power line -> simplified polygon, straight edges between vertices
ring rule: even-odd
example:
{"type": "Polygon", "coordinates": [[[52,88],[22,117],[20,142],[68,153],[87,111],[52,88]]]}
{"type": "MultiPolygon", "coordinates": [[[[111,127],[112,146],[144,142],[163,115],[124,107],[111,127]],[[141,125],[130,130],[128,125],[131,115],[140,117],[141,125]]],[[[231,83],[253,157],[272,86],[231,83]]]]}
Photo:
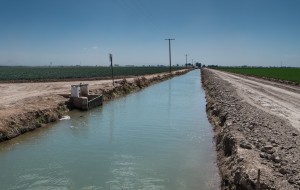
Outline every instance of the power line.
{"type": "Polygon", "coordinates": [[[174,39],[164,39],[169,41],[169,65],[170,63],[169,71],[171,74],[171,40],[176,40],[174,39]]]}

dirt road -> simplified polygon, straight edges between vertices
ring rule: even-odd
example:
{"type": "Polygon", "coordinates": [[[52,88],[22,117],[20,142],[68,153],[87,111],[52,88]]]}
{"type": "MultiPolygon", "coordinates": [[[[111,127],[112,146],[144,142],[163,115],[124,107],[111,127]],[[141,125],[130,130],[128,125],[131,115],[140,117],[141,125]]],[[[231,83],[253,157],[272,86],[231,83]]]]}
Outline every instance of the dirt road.
{"type": "Polygon", "coordinates": [[[215,70],[210,70],[221,78],[229,82],[236,88],[238,95],[250,104],[271,114],[278,116],[287,120],[295,128],[300,131],[300,87],[287,85],[264,80],[252,77],[247,77],[239,75],[233,74],[228,73],[215,70]]]}
{"type": "Polygon", "coordinates": [[[247,190],[264,189],[295,189],[300,190],[300,131],[299,127],[300,111],[300,96],[299,87],[286,85],[255,78],[208,69],[202,69],[202,83],[205,90],[207,103],[206,108],[209,120],[214,125],[218,163],[222,180],[222,189],[226,190],[233,189],[243,189],[247,190]]]}
{"type": "MultiPolygon", "coordinates": [[[[0,102],[0,107],[12,105],[14,102],[31,97],[51,95],[52,94],[65,94],[70,93],[70,89],[72,84],[87,83],[89,84],[89,89],[93,90],[94,89],[104,88],[107,86],[111,86],[111,80],[95,80],[91,81],[82,81],[60,82],[51,82],[29,83],[8,83],[0,84],[1,97],[0,102]]],[[[126,80],[133,80],[133,78],[129,78],[126,80]]]]}
{"type": "MultiPolygon", "coordinates": [[[[88,80],[86,81],[70,81],[64,82],[66,81],[58,82],[37,82],[31,83],[33,82],[23,83],[0,83],[0,90],[1,94],[0,103],[0,110],[10,107],[19,101],[23,100],[27,98],[31,98],[41,96],[45,96],[62,94],[66,94],[70,93],[71,85],[75,84],[84,83],[89,84],[89,89],[92,91],[98,89],[104,89],[112,86],[112,80],[88,80]]],[[[157,73],[159,74],[144,75],[145,78],[150,79],[157,76],[166,74],[168,73],[157,73]]],[[[129,82],[133,82],[136,77],[130,77],[125,79],[129,82]]],[[[124,79],[115,79],[115,82],[123,80],[124,79]]],[[[174,74],[180,72],[181,71],[176,71],[172,73],[174,74]]]]}

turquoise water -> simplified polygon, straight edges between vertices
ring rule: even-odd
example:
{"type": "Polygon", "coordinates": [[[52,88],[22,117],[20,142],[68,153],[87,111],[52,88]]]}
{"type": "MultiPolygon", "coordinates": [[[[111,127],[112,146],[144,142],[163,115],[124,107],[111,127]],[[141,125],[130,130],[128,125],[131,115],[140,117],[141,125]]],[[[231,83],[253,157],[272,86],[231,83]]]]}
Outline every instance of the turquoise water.
{"type": "Polygon", "coordinates": [[[0,144],[0,189],[83,189],[126,190],[143,189],[148,190],[219,189],[220,182],[216,162],[216,154],[213,141],[213,131],[206,117],[205,108],[205,98],[198,69],[187,74],[152,86],[143,90],[104,104],[103,107],[94,109],[88,112],[75,111],[70,113],[71,120],[64,120],[0,144]]]}

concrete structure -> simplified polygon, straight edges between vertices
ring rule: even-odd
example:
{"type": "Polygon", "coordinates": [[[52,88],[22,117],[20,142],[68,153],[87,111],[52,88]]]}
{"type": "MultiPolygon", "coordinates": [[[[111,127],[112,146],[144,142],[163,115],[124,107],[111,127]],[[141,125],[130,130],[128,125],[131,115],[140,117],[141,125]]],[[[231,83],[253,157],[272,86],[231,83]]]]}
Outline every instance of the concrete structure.
{"type": "Polygon", "coordinates": [[[89,95],[89,91],[88,84],[81,84],[81,83],[78,85],[71,85],[71,93],[70,102],[74,107],[75,108],[83,110],[87,110],[98,106],[101,106],[103,103],[102,95],[89,95]]]}
{"type": "Polygon", "coordinates": [[[80,90],[81,96],[88,96],[89,94],[89,88],[88,84],[80,84],[80,90]]]}
{"type": "Polygon", "coordinates": [[[71,97],[79,97],[80,95],[80,87],[77,85],[72,85],[71,88],[71,97]]]}
{"type": "Polygon", "coordinates": [[[71,85],[71,97],[77,97],[84,96],[88,96],[89,92],[88,84],[81,84],[81,83],[78,85],[71,85]]]}

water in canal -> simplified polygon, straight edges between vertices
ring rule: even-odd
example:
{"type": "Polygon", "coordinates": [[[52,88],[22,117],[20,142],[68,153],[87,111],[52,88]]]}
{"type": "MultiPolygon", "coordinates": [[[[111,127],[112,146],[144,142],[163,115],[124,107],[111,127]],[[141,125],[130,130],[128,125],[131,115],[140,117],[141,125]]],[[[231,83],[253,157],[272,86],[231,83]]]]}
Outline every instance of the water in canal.
{"type": "Polygon", "coordinates": [[[74,112],[70,113],[71,120],[64,120],[21,136],[12,140],[0,144],[0,189],[75,189],[132,190],[138,189],[153,190],[192,190],[219,189],[219,179],[213,140],[213,131],[206,117],[204,92],[201,87],[200,74],[198,69],[187,74],[152,86],[141,91],[107,103],[102,107],[86,112],[74,112]]]}

